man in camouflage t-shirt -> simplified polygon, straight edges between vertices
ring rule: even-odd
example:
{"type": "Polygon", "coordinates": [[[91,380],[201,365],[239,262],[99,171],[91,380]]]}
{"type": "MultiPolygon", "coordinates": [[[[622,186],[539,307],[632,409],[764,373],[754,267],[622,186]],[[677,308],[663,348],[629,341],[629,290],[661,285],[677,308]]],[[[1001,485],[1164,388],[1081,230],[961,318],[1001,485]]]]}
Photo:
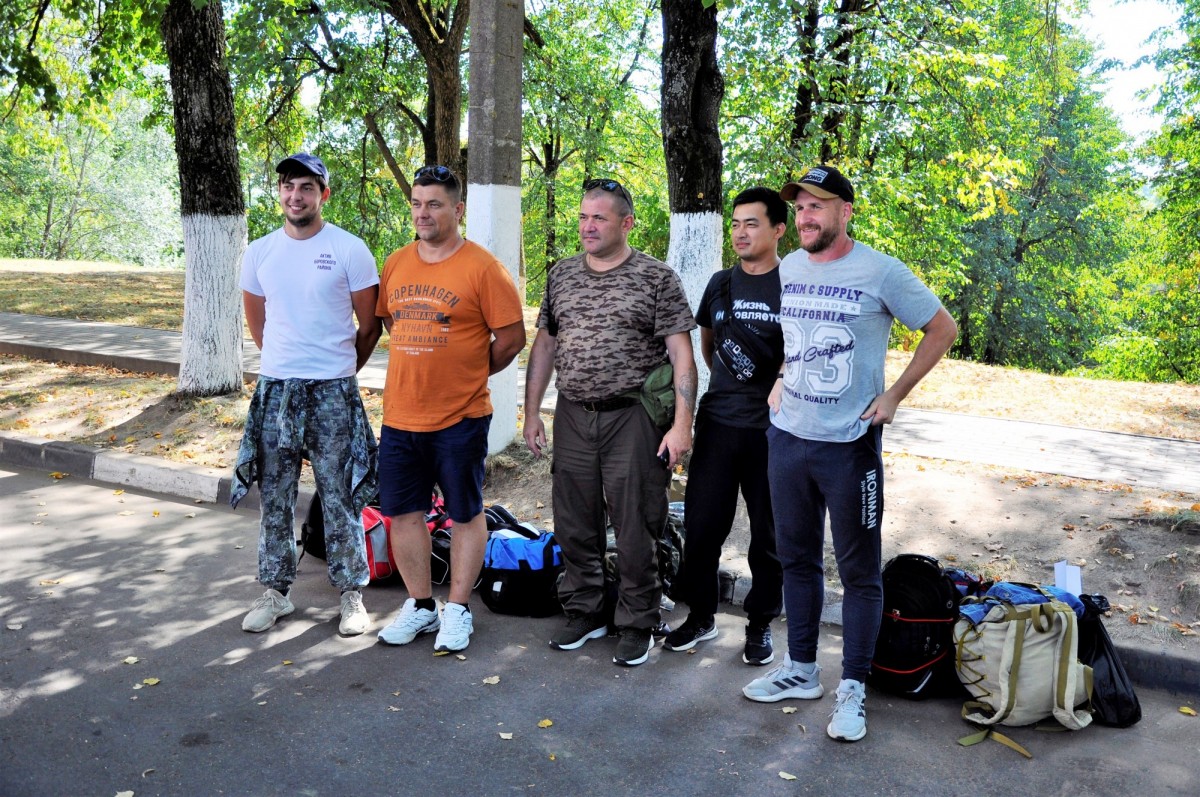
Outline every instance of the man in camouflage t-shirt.
{"type": "Polygon", "coordinates": [[[524,438],[531,452],[540,457],[546,446],[545,428],[537,412],[555,368],[559,393],[554,418],[553,494],[555,533],[565,559],[565,573],[558,593],[569,620],[549,645],[567,651],[606,634],[603,562],[607,544],[607,523],[615,529],[620,585],[613,621],[621,633],[613,663],[631,667],[644,663],[653,644],[652,630],[659,624],[660,589],[654,543],[667,518],[666,489],[671,468],[690,448],[697,379],[689,333],[696,325],[678,276],[665,264],[628,246],[628,235],[634,223],[632,198],[616,180],[600,179],[585,182],[578,225],[583,252],[558,262],[549,273],[527,371],[524,438]],[[674,366],[675,416],[669,428],[657,428],[636,395],[649,373],[668,361],[674,366]]]}

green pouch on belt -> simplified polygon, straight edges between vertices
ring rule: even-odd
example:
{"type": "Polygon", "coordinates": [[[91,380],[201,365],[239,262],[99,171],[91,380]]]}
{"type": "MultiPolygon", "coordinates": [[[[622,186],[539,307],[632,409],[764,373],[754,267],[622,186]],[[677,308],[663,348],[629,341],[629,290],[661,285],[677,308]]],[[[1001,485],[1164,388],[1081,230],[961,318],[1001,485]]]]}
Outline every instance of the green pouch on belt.
{"type": "Polygon", "coordinates": [[[652,370],[645,380],[638,394],[640,400],[655,426],[662,428],[670,427],[674,421],[675,401],[675,391],[673,381],[673,368],[670,362],[666,362],[652,370]]]}

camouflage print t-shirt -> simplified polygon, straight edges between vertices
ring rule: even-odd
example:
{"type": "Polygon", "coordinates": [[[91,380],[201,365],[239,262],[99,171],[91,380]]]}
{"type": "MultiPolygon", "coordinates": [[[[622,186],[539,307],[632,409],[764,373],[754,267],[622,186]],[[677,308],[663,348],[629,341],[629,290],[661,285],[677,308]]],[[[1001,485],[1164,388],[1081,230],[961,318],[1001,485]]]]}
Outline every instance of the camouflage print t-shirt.
{"type": "Polygon", "coordinates": [[[678,275],[660,261],[635,249],[629,259],[607,272],[596,272],[587,266],[584,253],[563,259],[551,269],[537,324],[556,336],[556,388],[571,401],[605,400],[640,387],[646,376],[667,359],[664,337],[697,327],[678,275]]]}

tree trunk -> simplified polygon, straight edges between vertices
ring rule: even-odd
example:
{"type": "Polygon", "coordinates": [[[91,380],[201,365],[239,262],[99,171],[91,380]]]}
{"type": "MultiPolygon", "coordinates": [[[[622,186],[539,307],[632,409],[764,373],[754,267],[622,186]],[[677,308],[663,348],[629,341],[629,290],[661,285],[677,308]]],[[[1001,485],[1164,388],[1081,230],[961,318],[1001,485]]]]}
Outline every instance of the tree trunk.
{"type": "MultiPolygon", "coordinates": [[[[663,37],[661,105],[663,135],[671,216],[668,263],[679,275],[694,309],[713,271],[720,270],[723,232],[722,211],[722,146],[718,126],[719,111],[724,92],[724,82],[716,59],[717,5],[705,8],[700,0],[662,0],[663,37]]],[[[707,386],[707,372],[700,367],[701,391],[707,386]]],[[[693,347],[698,351],[698,338],[693,334],[693,347]]]]}
{"type": "Polygon", "coordinates": [[[375,4],[392,17],[405,28],[426,64],[427,94],[425,127],[422,131],[425,148],[426,164],[440,164],[451,168],[466,180],[460,137],[462,106],[461,51],[470,11],[470,0],[376,0],[375,4]]]}
{"type": "Polygon", "coordinates": [[[175,145],[179,169],[186,270],[182,352],[177,392],[186,395],[217,395],[242,388],[242,326],[238,270],[246,242],[247,230],[240,176],[232,92],[226,60],[226,38],[220,1],[210,0],[199,8],[190,0],[169,0],[160,27],[169,62],[175,125],[175,145]]]}

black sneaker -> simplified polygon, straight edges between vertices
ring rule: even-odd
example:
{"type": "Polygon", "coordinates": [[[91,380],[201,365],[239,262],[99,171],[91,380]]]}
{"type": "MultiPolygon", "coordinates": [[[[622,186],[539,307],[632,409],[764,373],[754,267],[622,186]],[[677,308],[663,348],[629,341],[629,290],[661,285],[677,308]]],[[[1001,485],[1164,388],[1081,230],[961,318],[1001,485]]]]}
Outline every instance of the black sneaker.
{"type": "Polygon", "coordinates": [[[650,629],[622,628],[619,632],[619,642],[612,661],[618,665],[630,667],[639,665],[647,661],[649,652],[653,645],[653,637],[650,629]]]}
{"type": "Polygon", "coordinates": [[[607,634],[607,625],[603,619],[595,615],[574,615],[568,617],[565,627],[561,630],[550,640],[549,645],[553,648],[560,650],[574,650],[585,644],[588,640],[602,637],[607,634]]]}
{"type": "Polygon", "coordinates": [[[743,658],[744,663],[756,666],[763,666],[770,663],[774,660],[774,655],[772,643],[772,634],[769,624],[758,626],[752,624],[747,626],[743,658]]]}
{"type": "Polygon", "coordinates": [[[713,621],[699,622],[690,615],[681,626],[666,637],[664,647],[669,650],[676,651],[686,651],[692,649],[700,642],[714,639],[718,636],[718,632],[713,621]]]}

